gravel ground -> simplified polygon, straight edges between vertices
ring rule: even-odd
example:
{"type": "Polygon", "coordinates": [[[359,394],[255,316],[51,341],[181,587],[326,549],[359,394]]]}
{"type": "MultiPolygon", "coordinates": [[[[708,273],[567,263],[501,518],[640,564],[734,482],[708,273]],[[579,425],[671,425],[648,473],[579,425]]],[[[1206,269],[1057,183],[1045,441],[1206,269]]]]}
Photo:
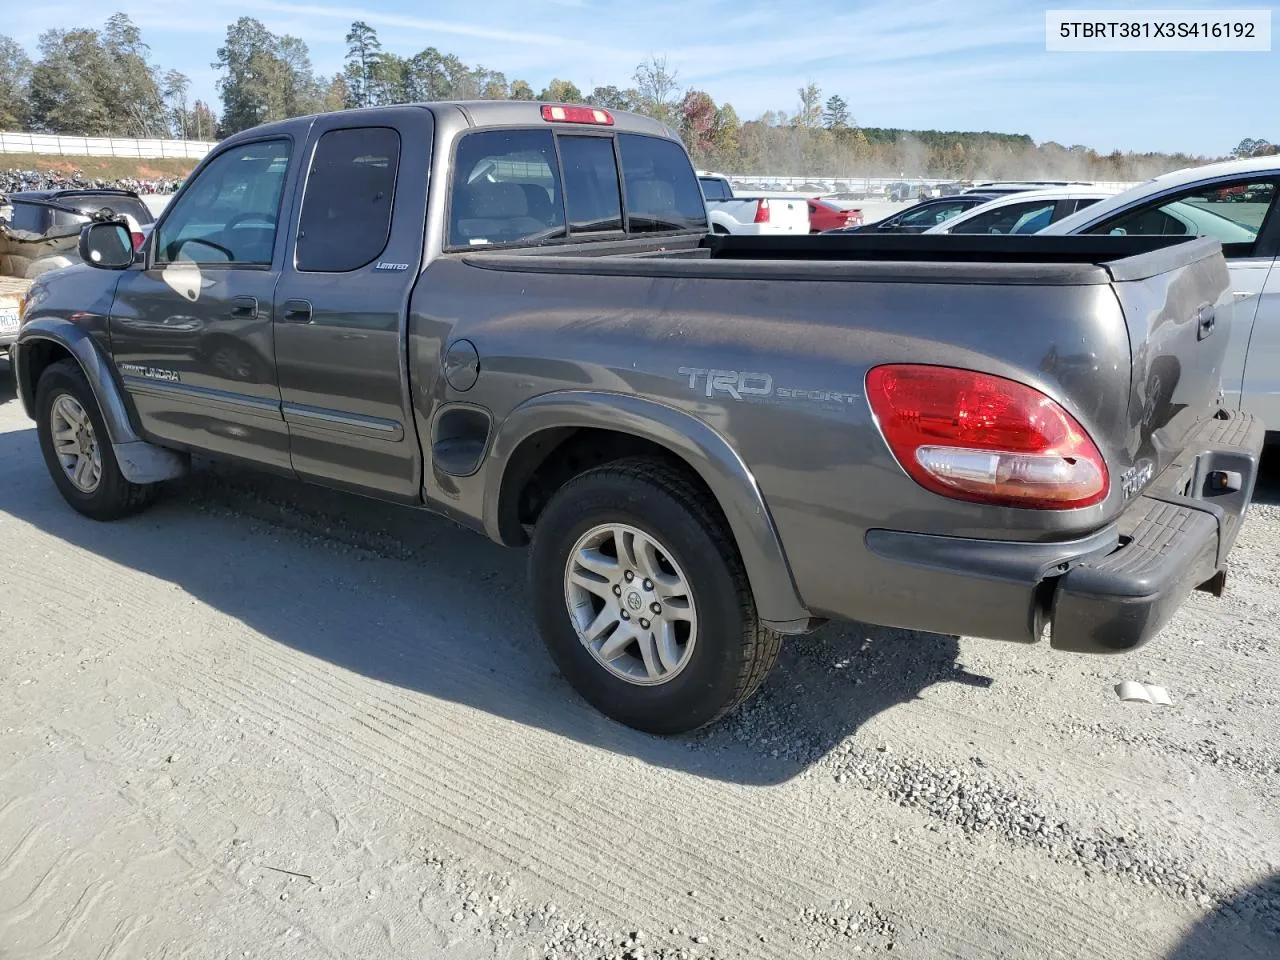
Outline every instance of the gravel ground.
{"type": "Polygon", "coordinates": [[[0,841],[0,957],[407,957],[664,960],[864,956],[1249,960],[1280,957],[1280,688],[1274,625],[1280,615],[1280,463],[1272,461],[1238,546],[1225,598],[1194,595],[1163,635],[1142,651],[1115,658],[1071,657],[1046,649],[845,624],[790,642],[761,695],[718,727],[663,741],[604,721],[572,695],[541,650],[526,605],[522,557],[435,518],[274,479],[206,467],[137,519],[104,526],[75,516],[54,492],[2,361],[0,365],[0,841]],[[1173,707],[1119,703],[1111,687],[1124,678],[1165,685],[1173,707]]]}

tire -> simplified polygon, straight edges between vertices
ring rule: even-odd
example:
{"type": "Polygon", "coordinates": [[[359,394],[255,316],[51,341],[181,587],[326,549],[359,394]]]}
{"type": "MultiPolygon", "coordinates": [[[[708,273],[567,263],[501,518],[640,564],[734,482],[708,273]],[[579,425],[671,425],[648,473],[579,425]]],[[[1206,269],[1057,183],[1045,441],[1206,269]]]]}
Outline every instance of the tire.
{"type": "Polygon", "coordinates": [[[69,505],[79,512],[95,520],[110,521],[135,514],[152,503],[159,491],[159,484],[140,485],[128,481],[120,471],[98,403],[79,365],[74,360],[63,360],[50,365],[41,376],[36,388],[35,407],[39,443],[47,466],[57,488],[69,505]],[[54,406],[66,397],[87,417],[90,427],[91,447],[95,445],[100,464],[96,481],[89,490],[80,488],[64,467],[55,445],[54,428],[54,406]]]}
{"type": "MultiPolygon", "coordinates": [[[[684,733],[709,724],[736,708],[755,693],[777,660],[782,637],[761,625],[743,565],[726,525],[710,497],[670,465],[651,459],[626,459],[580,473],[556,492],[537,520],[529,560],[529,577],[537,625],[551,656],[572,687],[600,712],[637,730],[664,735],[684,733]],[[668,661],[640,657],[639,644],[607,664],[579,633],[591,634],[608,601],[594,590],[604,584],[629,590],[616,599],[619,612],[651,581],[641,574],[652,568],[654,556],[662,566],[654,594],[630,609],[643,613],[656,608],[674,636],[684,635],[684,645],[667,643],[664,649],[683,658],[673,671],[664,668],[668,661]],[[618,563],[617,570],[635,569],[637,580],[627,582],[611,568],[588,594],[568,579],[571,568],[583,577],[583,566],[569,567],[581,548],[609,526],[622,531],[618,544],[634,533],[631,543],[653,543],[650,563],[618,563]],[[676,582],[685,584],[688,605],[664,595],[676,582]],[[574,595],[600,606],[572,606],[574,595]],[[658,679],[648,667],[651,661],[664,669],[658,679]],[[624,665],[630,676],[618,675],[624,665]]],[[[625,626],[619,619],[616,631],[605,630],[604,647],[625,626]]],[[[591,554],[609,559],[608,539],[591,554]]],[[[650,623],[637,617],[632,623],[658,628],[658,616],[650,623]]]]}

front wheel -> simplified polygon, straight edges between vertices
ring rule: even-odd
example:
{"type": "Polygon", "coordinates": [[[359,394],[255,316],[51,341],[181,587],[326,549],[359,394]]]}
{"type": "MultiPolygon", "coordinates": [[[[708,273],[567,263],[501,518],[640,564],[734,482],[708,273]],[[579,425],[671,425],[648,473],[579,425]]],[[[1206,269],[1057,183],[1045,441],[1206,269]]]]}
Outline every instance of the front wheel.
{"type": "Polygon", "coordinates": [[[651,733],[672,734],[690,731],[718,719],[753,695],[776,661],[781,638],[760,623],[744,569],[725,524],[708,495],[671,466],[646,458],[611,463],[581,474],[561,488],[544,509],[535,529],[528,570],[540,633],[558,667],[576,691],[601,712],[629,726],[651,733]]]}
{"type": "Polygon", "coordinates": [[[64,360],[50,365],[42,374],[37,385],[35,407],[39,443],[50,474],[63,497],[77,511],[94,519],[115,520],[137,512],[152,502],[158,490],[158,484],[140,485],[127,481],[120,469],[95,397],[81,369],[74,361],[64,360]]]}

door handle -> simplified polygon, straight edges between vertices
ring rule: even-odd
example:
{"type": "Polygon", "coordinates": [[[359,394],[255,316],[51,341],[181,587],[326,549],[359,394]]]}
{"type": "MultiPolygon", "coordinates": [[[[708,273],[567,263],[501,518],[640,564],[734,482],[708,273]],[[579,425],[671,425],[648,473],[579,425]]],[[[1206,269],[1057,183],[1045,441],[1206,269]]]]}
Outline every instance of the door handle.
{"type": "Polygon", "coordinates": [[[231,299],[231,317],[238,319],[256,319],[258,312],[258,302],[255,297],[247,296],[236,296],[231,299]]]}
{"type": "Polygon", "coordinates": [[[293,323],[311,323],[313,319],[313,307],[309,301],[301,299],[292,299],[285,302],[282,317],[282,322],[293,323]]]}
{"type": "Polygon", "coordinates": [[[1197,340],[1203,340],[1213,333],[1216,326],[1216,316],[1213,307],[1203,307],[1198,311],[1197,318],[1197,340]]]}
{"type": "Polygon", "coordinates": [[[1249,298],[1255,295],[1254,291],[1249,291],[1233,291],[1232,296],[1237,301],[1249,298]]]}

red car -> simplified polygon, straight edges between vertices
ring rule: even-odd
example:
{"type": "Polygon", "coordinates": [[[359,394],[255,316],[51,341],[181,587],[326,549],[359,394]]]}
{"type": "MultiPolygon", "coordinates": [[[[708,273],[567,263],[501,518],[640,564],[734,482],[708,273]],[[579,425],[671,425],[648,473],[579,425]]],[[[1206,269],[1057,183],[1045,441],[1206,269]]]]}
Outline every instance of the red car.
{"type": "Polygon", "coordinates": [[[843,209],[829,201],[818,198],[809,198],[807,202],[810,220],[810,233],[819,233],[826,230],[860,226],[864,223],[861,209],[843,209]]]}

